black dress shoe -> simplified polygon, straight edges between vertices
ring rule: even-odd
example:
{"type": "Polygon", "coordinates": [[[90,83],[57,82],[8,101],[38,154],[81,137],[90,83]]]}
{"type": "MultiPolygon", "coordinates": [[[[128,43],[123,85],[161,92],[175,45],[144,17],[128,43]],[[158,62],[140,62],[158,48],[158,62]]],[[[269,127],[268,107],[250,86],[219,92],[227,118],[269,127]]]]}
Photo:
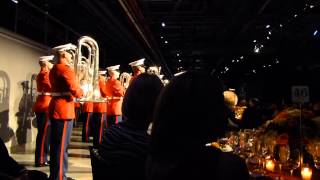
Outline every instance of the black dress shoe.
{"type": "Polygon", "coordinates": [[[48,161],[42,164],[38,163],[35,163],[35,167],[39,167],[50,166],[50,162],[48,161]]]}
{"type": "Polygon", "coordinates": [[[50,166],[50,161],[48,161],[44,163],[44,166],[50,166]]]}

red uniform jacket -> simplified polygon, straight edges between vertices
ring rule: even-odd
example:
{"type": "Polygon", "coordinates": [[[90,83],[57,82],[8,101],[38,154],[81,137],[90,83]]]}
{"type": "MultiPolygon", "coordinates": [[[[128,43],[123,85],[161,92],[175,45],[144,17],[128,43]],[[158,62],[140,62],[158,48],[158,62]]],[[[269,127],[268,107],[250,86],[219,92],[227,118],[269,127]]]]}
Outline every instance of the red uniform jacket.
{"type": "Polygon", "coordinates": [[[84,102],[82,106],[82,112],[91,112],[89,113],[93,112],[93,102],[86,101],[88,102],[84,102]]]}
{"type": "Polygon", "coordinates": [[[122,115],[121,106],[122,108],[122,98],[124,95],[124,89],[119,80],[113,79],[111,78],[107,80],[106,85],[106,94],[108,99],[107,104],[107,115],[122,115]]]}
{"type": "Polygon", "coordinates": [[[135,79],[136,79],[137,76],[143,73],[141,71],[137,71],[131,78],[129,84],[131,84],[131,82],[135,79]]]}
{"type": "Polygon", "coordinates": [[[82,96],[83,92],[76,83],[75,79],[75,75],[72,69],[67,65],[63,63],[59,63],[54,65],[49,75],[50,81],[52,88],[52,92],[55,93],[70,93],[70,95],[58,96],[53,96],[49,106],[49,114],[50,118],[58,119],[62,120],[73,119],[75,118],[74,97],[78,98],[82,96]]]}
{"type": "MultiPolygon", "coordinates": [[[[105,102],[97,102],[93,104],[93,112],[103,113],[107,112],[107,103],[105,102]]],[[[105,98],[107,97],[106,86],[105,78],[103,76],[99,76],[99,84],[101,97],[105,98]]]]}
{"type": "MultiPolygon", "coordinates": [[[[41,68],[40,72],[39,73],[36,78],[37,90],[37,92],[42,93],[50,93],[51,91],[51,87],[49,79],[49,72],[51,71],[44,69],[46,68],[41,68]]],[[[36,112],[47,112],[51,98],[51,96],[50,95],[40,94],[37,97],[35,104],[33,106],[33,111],[36,112]]]]}

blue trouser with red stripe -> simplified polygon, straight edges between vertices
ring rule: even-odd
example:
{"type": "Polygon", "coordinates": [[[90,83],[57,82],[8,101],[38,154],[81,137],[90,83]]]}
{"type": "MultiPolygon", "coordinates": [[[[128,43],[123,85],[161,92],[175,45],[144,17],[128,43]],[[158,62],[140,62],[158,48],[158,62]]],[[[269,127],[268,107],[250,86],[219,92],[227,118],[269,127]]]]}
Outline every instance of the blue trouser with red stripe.
{"type": "Polygon", "coordinates": [[[73,120],[62,120],[52,119],[51,124],[51,131],[50,156],[50,179],[53,180],[67,180],[66,173],[68,169],[68,153],[67,151],[71,136],[73,125],[73,120]]]}
{"type": "Polygon", "coordinates": [[[111,125],[117,124],[121,122],[122,122],[122,116],[118,115],[107,115],[107,118],[106,123],[107,121],[106,126],[107,128],[113,126],[111,125]]]}
{"type": "Polygon", "coordinates": [[[92,121],[91,123],[92,115],[94,113],[88,112],[83,112],[82,114],[81,112],[81,117],[83,121],[82,136],[82,142],[89,142],[89,137],[91,132],[92,126],[92,121]]]}
{"type": "Polygon", "coordinates": [[[104,127],[104,126],[106,119],[106,113],[93,113],[93,124],[92,122],[93,128],[92,126],[93,132],[93,145],[96,146],[100,144],[101,143],[104,127]]]}
{"type": "Polygon", "coordinates": [[[46,162],[48,162],[48,157],[50,141],[50,121],[47,113],[45,112],[38,112],[34,113],[36,114],[37,127],[38,131],[36,139],[35,158],[35,164],[38,165],[42,165],[46,162]]]}

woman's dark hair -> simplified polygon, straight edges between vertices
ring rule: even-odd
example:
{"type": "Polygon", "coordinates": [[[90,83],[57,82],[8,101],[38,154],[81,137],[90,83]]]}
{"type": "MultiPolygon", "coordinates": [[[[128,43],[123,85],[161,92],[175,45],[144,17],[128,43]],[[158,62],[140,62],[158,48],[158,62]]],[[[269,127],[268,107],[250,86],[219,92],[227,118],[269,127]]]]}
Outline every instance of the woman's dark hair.
{"type": "Polygon", "coordinates": [[[204,147],[206,143],[211,142],[224,133],[227,127],[226,110],[223,94],[222,85],[218,79],[206,73],[194,71],[189,71],[172,79],[168,85],[163,89],[158,98],[155,110],[152,134],[151,153],[155,156],[160,155],[167,155],[184,151],[192,151],[196,148],[200,148],[204,147]]]}
{"type": "Polygon", "coordinates": [[[156,75],[152,75],[144,73],[133,80],[130,85],[125,94],[122,106],[122,111],[124,119],[124,122],[134,127],[139,128],[147,129],[152,119],[153,112],[156,100],[163,86],[162,82],[156,75]]]}

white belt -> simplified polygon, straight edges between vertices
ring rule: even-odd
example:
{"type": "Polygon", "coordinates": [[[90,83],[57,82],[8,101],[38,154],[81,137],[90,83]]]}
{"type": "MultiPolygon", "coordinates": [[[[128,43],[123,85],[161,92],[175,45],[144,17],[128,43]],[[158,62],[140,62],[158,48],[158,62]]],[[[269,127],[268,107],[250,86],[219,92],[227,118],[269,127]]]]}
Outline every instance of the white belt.
{"type": "Polygon", "coordinates": [[[68,96],[72,94],[69,92],[52,92],[51,95],[56,97],[57,96],[68,96]]]}
{"type": "Polygon", "coordinates": [[[50,96],[52,94],[49,92],[39,92],[37,93],[38,97],[40,95],[46,95],[50,96]]]}
{"type": "Polygon", "coordinates": [[[107,97],[107,100],[120,100],[124,97],[107,97]]]}

